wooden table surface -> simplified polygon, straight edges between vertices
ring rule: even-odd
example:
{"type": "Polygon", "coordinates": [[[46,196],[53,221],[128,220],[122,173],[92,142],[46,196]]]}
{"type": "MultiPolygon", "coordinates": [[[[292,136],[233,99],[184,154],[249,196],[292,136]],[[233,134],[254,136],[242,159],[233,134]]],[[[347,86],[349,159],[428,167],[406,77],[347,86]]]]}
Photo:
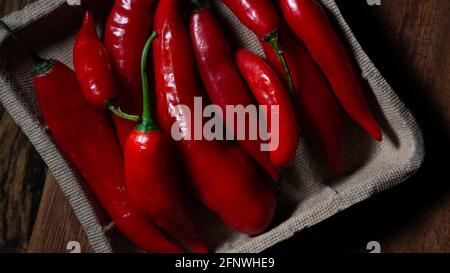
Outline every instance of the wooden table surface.
{"type": "MultiPolygon", "coordinates": [[[[381,6],[369,6],[366,0],[338,0],[337,2],[359,41],[385,77],[413,112],[423,130],[427,147],[427,153],[424,167],[405,184],[376,196],[321,223],[272,248],[267,252],[282,251],[308,251],[321,252],[325,251],[364,252],[369,241],[379,241],[383,252],[450,252],[450,176],[448,170],[450,119],[450,0],[381,0],[381,6]]],[[[65,252],[68,241],[79,241],[83,252],[91,251],[89,244],[76,218],[55,181],[32,146],[6,111],[0,105],[0,252],[65,252]]],[[[0,0],[0,14],[6,14],[34,0],[0,0]]]]}

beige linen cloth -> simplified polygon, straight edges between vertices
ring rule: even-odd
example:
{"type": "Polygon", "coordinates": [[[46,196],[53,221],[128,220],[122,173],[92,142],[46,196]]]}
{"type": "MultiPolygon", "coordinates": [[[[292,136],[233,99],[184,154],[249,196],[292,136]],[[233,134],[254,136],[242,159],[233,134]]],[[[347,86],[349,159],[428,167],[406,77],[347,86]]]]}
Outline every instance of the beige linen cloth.
{"type": "MultiPolygon", "coordinates": [[[[322,0],[323,4],[341,29],[343,35],[374,95],[374,105],[383,128],[384,141],[380,143],[373,142],[356,126],[350,128],[347,147],[346,170],[343,175],[337,177],[329,172],[321,158],[306,138],[302,138],[294,166],[283,173],[284,178],[277,216],[271,229],[258,237],[249,237],[233,232],[222,225],[218,219],[205,212],[199,212],[195,220],[201,224],[199,228],[204,239],[211,248],[218,252],[259,252],[279,242],[287,239],[295,233],[315,224],[377,193],[403,182],[419,168],[423,161],[424,147],[420,130],[411,114],[379,72],[362,49],[349,28],[333,0],[322,0]]],[[[104,228],[109,222],[84,183],[57,148],[40,114],[31,80],[32,74],[32,65],[3,30],[0,34],[0,101],[23,130],[47,164],[73,208],[83,227],[95,252],[112,252],[110,237],[104,228]]],[[[37,49],[41,55],[58,59],[72,67],[71,54],[74,36],[80,21],[79,14],[63,0],[38,0],[20,11],[11,14],[4,19],[13,29],[20,31],[23,38],[37,49]]],[[[230,27],[243,47],[249,48],[262,56],[262,51],[255,36],[247,29],[218,1],[214,1],[215,10],[223,17],[225,25],[230,27]]]]}

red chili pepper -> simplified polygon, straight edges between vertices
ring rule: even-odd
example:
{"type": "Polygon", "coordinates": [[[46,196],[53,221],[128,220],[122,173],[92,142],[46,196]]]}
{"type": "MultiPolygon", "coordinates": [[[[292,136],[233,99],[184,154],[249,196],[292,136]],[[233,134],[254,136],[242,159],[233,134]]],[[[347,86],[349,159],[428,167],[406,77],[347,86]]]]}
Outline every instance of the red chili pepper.
{"type": "Polygon", "coordinates": [[[35,54],[14,35],[7,25],[0,21],[0,25],[8,30],[11,34],[30,55],[35,64],[35,76],[33,80],[41,112],[59,147],[78,170],[105,209],[121,231],[141,249],[151,252],[180,252],[181,250],[178,246],[168,240],[150,223],[140,214],[131,208],[128,201],[125,187],[122,155],[113,130],[105,113],[89,104],[84,98],[75,74],[70,68],[56,60],[44,60],[35,54]]]}
{"type": "Polygon", "coordinates": [[[146,251],[160,251],[177,252],[181,250],[161,235],[158,230],[139,214],[130,208],[126,195],[123,170],[123,162],[120,149],[115,139],[114,132],[110,125],[107,117],[102,111],[92,108],[83,98],[74,73],[61,63],[55,61],[49,68],[43,71],[34,78],[34,83],[42,112],[45,119],[60,148],[82,174],[100,202],[123,233],[138,246],[146,251]]]}
{"type": "Polygon", "coordinates": [[[133,242],[144,251],[155,252],[181,252],[180,248],[165,237],[149,222],[140,214],[130,207],[126,194],[123,167],[123,158],[113,130],[105,113],[89,104],[84,98],[75,74],[70,68],[56,60],[44,60],[35,54],[19,40],[7,25],[0,21],[0,25],[7,30],[30,56],[35,64],[35,75],[33,79],[41,111],[45,120],[57,142],[59,147],[82,175],[97,198],[121,231],[133,242]]]}
{"type": "MultiPolygon", "coordinates": [[[[201,141],[182,139],[178,144],[189,170],[196,191],[201,201],[214,212],[228,225],[238,231],[249,234],[257,234],[265,230],[273,217],[276,205],[275,194],[259,177],[251,160],[239,147],[228,146],[223,142],[201,140],[201,141]]],[[[173,126],[183,132],[192,132],[190,123],[191,117],[189,111],[179,105],[183,104],[194,110],[194,97],[202,97],[195,70],[195,62],[189,35],[185,27],[181,11],[181,1],[173,0],[161,0],[156,13],[155,22],[155,28],[159,36],[154,43],[154,60],[157,95],[158,118],[160,126],[169,135],[173,126]]]]}
{"type": "Polygon", "coordinates": [[[117,88],[113,76],[109,58],[105,48],[99,39],[96,31],[94,18],[91,12],[86,11],[81,29],[78,34],[74,44],[73,57],[74,67],[84,95],[87,100],[93,105],[101,109],[103,109],[108,103],[114,99],[117,93],[117,88]]]}
{"type": "MultiPolygon", "coordinates": [[[[294,101],[297,106],[298,113],[303,127],[315,145],[325,156],[329,165],[334,172],[338,173],[342,171],[345,151],[345,146],[346,128],[341,110],[329,87],[327,82],[322,73],[300,41],[291,35],[286,29],[281,29],[279,38],[282,45],[284,54],[294,83],[294,101]]],[[[284,75],[284,69],[276,54],[268,44],[262,42],[264,50],[269,61],[277,71],[280,77],[284,75]]]]}
{"type": "Polygon", "coordinates": [[[222,0],[223,3],[233,11],[243,24],[253,31],[259,37],[257,38],[261,39],[268,34],[272,32],[276,31],[281,22],[276,12],[267,8],[268,5],[271,5],[271,0],[222,0]]]}
{"type": "Polygon", "coordinates": [[[138,125],[128,138],[125,147],[125,172],[128,195],[131,203],[134,207],[148,217],[160,228],[184,244],[191,250],[197,252],[208,252],[207,248],[202,244],[197,235],[193,224],[185,210],[178,183],[175,178],[172,162],[170,160],[170,152],[168,140],[163,135],[154,121],[151,114],[148,81],[146,68],[148,52],[150,46],[152,42],[156,37],[156,33],[153,33],[144,49],[142,57],[142,74],[141,72],[144,100],[143,113],[140,121],[138,125]]]}
{"type": "MultiPolygon", "coordinates": [[[[225,115],[227,105],[241,105],[245,107],[255,104],[253,99],[246,86],[235,64],[232,52],[221,29],[210,10],[207,8],[205,3],[197,0],[193,2],[197,7],[191,16],[190,23],[190,29],[193,46],[201,76],[211,102],[219,106],[224,113],[223,120],[230,123],[226,124],[227,128],[237,135],[236,118],[232,120],[225,115]]],[[[270,161],[268,153],[261,151],[262,140],[257,140],[240,140],[239,142],[244,149],[268,172],[276,182],[279,178],[277,173],[270,161]]],[[[248,124],[246,124],[246,132],[248,132],[248,124]]]]}
{"type": "Polygon", "coordinates": [[[295,156],[298,143],[298,137],[297,124],[294,110],[291,102],[289,93],[284,87],[275,71],[266,63],[256,55],[247,50],[242,49],[237,51],[236,58],[239,69],[246,80],[249,86],[260,105],[268,106],[267,121],[271,121],[271,106],[278,106],[278,114],[279,130],[273,130],[273,125],[269,123],[269,130],[274,138],[279,139],[278,147],[272,147],[273,150],[270,153],[270,158],[275,165],[279,167],[289,166],[292,162],[295,156]]]}
{"type": "MultiPolygon", "coordinates": [[[[104,46],[98,37],[96,29],[94,15],[90,12],[86,10],[82,26],[75,40],[73,52],[73,60],[75,71],[85,97],[90,103],[100,109],[106,108],[110,110],[119,117],[134,122],[138,122],[139,116],[129,115],[122,112],[120,108],[116,106],[116,96],[118,92],[116,82],[113,76],[110,59],[104,46]]],[[[120,119],[114,119],[120,125],[124,122],[120,119]]]]}
{"type": "Polygon", "coordinates": [[[279,75],[288,85],[295,95],[295,100],[302,125],[306,132],[325,155],[329,164],[334,171],[339,172],[342,167],[345,144],[345,128],[342,115],[334,97],[329,89],[328,84],[322,73],[300,41],[294,40],[283,26],[275,8],[271,1],[247,0],[222,0],[248,28],[259,36],[266,55],[270,63],[277,71],[279,75]],[[273,22],[270,24],[263,24],[262,21],[273,22]]]}
{"type": "MultiPolygon", "coordinates": [[[[153,11],[156,0],[116,0],[107,20],[105,32],[105,39],[104,43],[108,53],[111,58],[113,71],[119,88],[118,97],[118,103],[125,112],[134,115],[139,115],[142,111],[141,83],[140,74],[140,55],[135,52],[142,52],[147,39],[150,35],[153,22],[153,11]]],[[[115,117],[115,121],[116,127],[120,141],[123,147],[128,136],[135,126],[135,123],[115,117]]]]}
{"type": "Polygon", "coordinates": [[[288,23],[297,36],[303,41],[317,64],[318,64],[327,78],[339,101],[350,116],[375,139],[381,141],[382,137],[381,130],[372,113],[365,96],[361,78],[358,74],[349,54],[344,45],[334,30],[320,4],[313,0],[279,0],[285,17],[288,23]]]}
{"type": "Polygon", "coordinates": [[[258,36],[258,39],[268,42],[276,53],[280,61],[283,65],[284,73],[289,85],[289,90],[293,92],[294,87],[290,72],[284,56],[284,53],[278,40],[278,31],[280,27],[281,21],[276,11],[271,2],[273,0],[222,0],[223,3],[237,16],[240,21],[258,36]]]}

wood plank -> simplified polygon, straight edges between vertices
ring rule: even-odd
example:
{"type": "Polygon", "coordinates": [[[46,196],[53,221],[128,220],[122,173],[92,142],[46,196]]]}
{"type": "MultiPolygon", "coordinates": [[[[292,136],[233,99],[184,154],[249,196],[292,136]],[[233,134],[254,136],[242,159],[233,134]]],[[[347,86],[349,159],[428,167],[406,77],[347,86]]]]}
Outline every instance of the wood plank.
{"type": "MultiPolygon", "coordinates": [[[[75,215],[52,175],[47,173],[47,168],[40,157],[8,113],[0,106],[0,221],[0,252],[66,252],[67,242],[72,241],[80,242],[82,252],[91,252],[90,246],[75,215]]],[[[13,11],[18,10],[36,0],[0,0],[0,17],[13,11]]]]}
{"type": "Polygon", "coordinates": [[[39,205],[41,193],[45,178],[46,172],[45,164],[25,136],[7,113],[3,112],[0,121],[0,226],[0,251],[12,252],[19,252],[24,250],[27,246],[39,205]]]}
{"type": "MultiPolygon", "coordinates": [[[[40,157],[8,113],[7,114],[0,104],[0,252],[19,252],[24,251],[27,247],[36,216],[46,175],[46,168],[44,163],[40,157]]],[[[26,4],[34,0],[29,0],[13,1],[9,0],[7,1],[0,1],[0,16],[21,8],[26,4]]]]}
{"type": "Polygon", "coordinates": [[[440,124],[450,133],[450,84],[449,80],[450,70],[450,3],[446,0],[426,0],[416,1],[398,0],[382,1],[382,5],[378,7],[370,7],[361,2],[339,0],[344,16],[359,39],[363,47],[393,87],[415,112],[419,119],[428,119],[440,124]]]}
{"type": "Polygon", "coordinates": [[[90,245],[80,224],[69,204],[66,198],[59,187],[53,176],[49,174],[46,180],[40,208],[37,217],[35,227],[33,231],[27,252],[37,253],[68,252],[66,248],[68,243],[72,241],[78,242],[82,253],[92,252],[90,245]]]}
{"type": "Polygon", "coordinates": [[[362,46],[388,81],[413,112],[423,130],[427,151],[425,164],[418,174],[399,187],[379,195],[330,219],[279,245],[272,251],[293,249],[303,251],[367,251],[366,246],[369,241],[375,240],[380,242],[382,251],[389,252],[450,252],[450,175],[448,168],[448,153],[450,149],[449,137],[450,127],[450,41],[450,2],[446,0],[422,0],[418,1],[400,0],[381,0],[381,6],[368,6],[365,1],[355,1],[337,0],[343,14],[362,46]]]}
{"type": "Polygon", "coordinates": [[[412,1],[392,0],[383,2],[379,9],[371,8],[367,12],[346,14],[355,32],[362,37],[363,46],[367,49],[377,65],[401,97],[413,110],[423,130],[427,151],[424,168],[396,194],[389,197],[384,209],[401,208],[393,210],[397,219],[390,225],[392,232],[386,236],[385,247],[387,251],[398,252],[450,252],[450,185],[446,182],[450,180],[447,164],[441,160],[447,157],[450,147],[448,140],[450,132],[450,65],[450,2],[446,0],[430,0],[412,1]]]}

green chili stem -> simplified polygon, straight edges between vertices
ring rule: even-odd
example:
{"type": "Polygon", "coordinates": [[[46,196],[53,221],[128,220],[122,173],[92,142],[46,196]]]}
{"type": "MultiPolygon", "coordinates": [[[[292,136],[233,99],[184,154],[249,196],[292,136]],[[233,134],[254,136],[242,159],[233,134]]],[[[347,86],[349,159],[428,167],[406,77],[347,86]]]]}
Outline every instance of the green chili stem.
{"type": "Polygon", "coordinates": [[[39,74],[44,73],[50,69],[52,67],[53,61],[44,59],[39,56],[25,44],[9,26],[1,20],[0,21],[0,26],[8,32],[11,36],[27,54],[32,60],[35,66],[36,72],[37,73],[39,74]]]}
{"type": "Polygon", "coordinates": [[[288,83],[289,89],[292,95],[294,95],[294,85],[290,71],[286,60],[284,54],[284,52],[282,51],[279,39],[279,34],[277,30],[276,30],[264,36],[264,40],[271,45],[271,46],[275,51],[281,63],[287,79],[288,83]]]}
{"type": "Polygon", "coordinates": [[[206,8],[208,8],[208,3],[206,1],[202,0],[191,0],[191,6],[192,6],[194,10],[200,10],[206,8]]]}
{"type": "Polygon", "coordinates": [[[144,132],[157,130],[158,128],[152,116],[150,104],[150,94],[148,82],[147,67],[147,62],[149,49],[152,43],[157,36],[157,32],[153,32],[147,41],[144,48],[142,53],[141,64],[141,71],[143,94],[143,111],[141,119],[137,129],[144,132]]]}
{"type": "Polygon", "coordinates": [[[108,101],[105,105],[105,107],[109,110],[115,115],[123,119],[135,122],[139,122],[140,121],[140,117],[136,115],[132,115],[124,113],[121,109],[122,108],[118,107],[114,100],[110,100],[112,101],[108,101]]]}

